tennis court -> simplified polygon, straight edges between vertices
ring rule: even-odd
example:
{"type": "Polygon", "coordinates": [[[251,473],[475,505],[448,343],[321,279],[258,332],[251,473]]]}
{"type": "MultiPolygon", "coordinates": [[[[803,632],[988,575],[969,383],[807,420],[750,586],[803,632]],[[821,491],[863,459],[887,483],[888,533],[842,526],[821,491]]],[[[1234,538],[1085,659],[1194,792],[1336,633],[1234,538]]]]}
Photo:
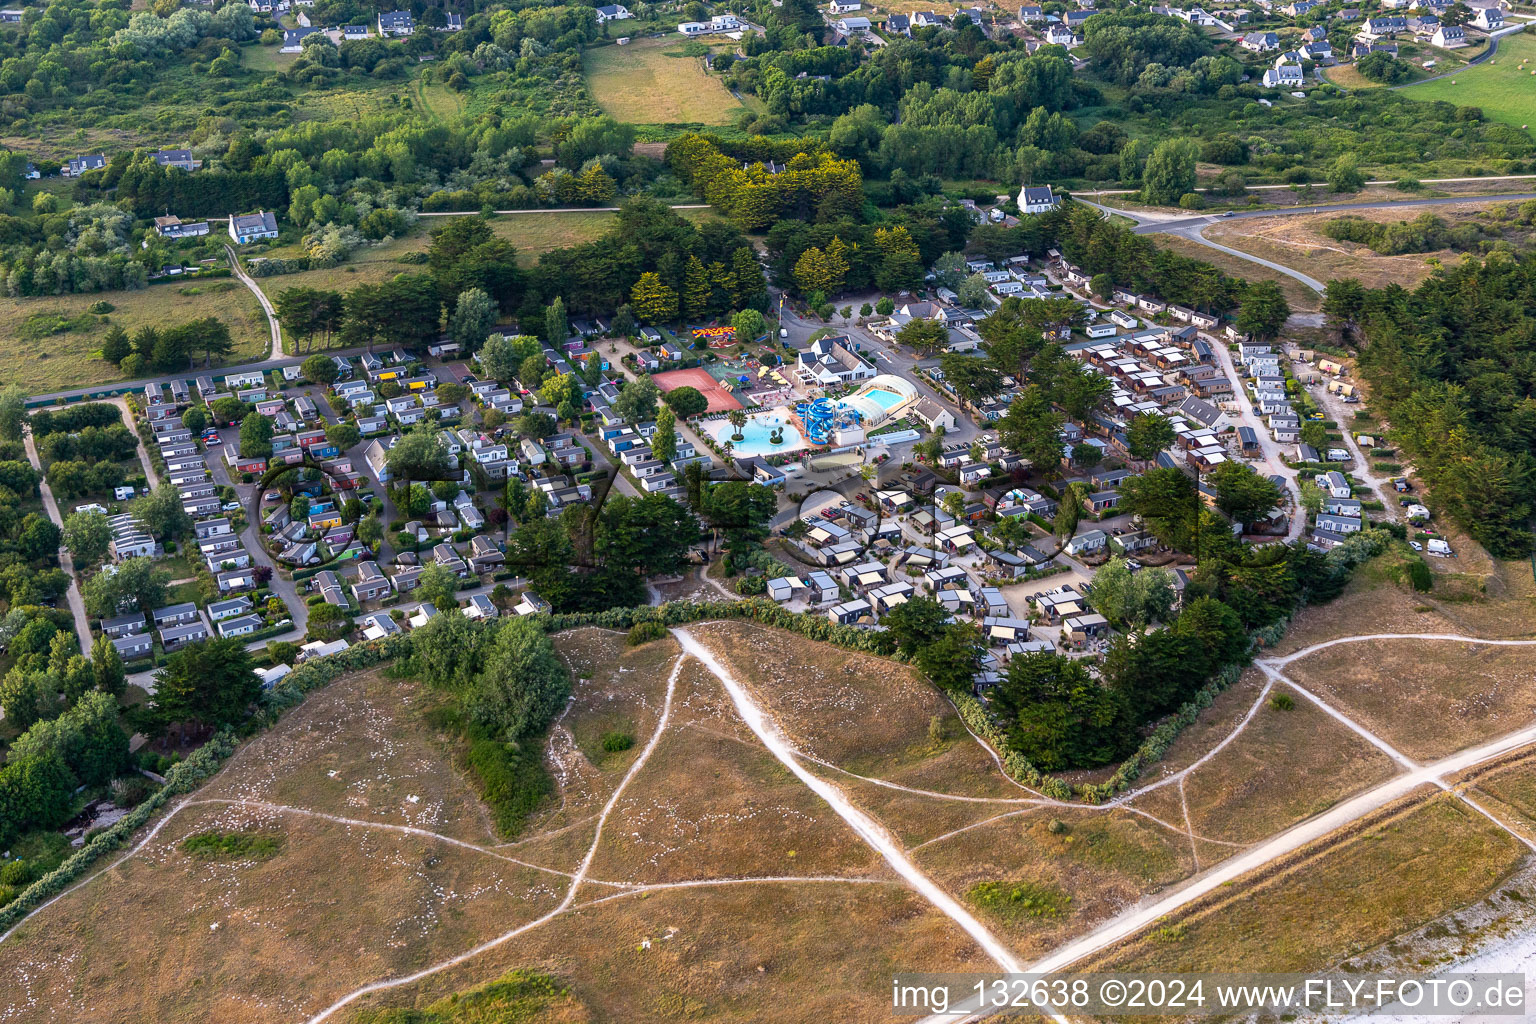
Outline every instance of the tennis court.
{"type": "Polygon", "coordinates": [[[695,387],[708,401],[707,413],[723,412],[744,407],[714,376],[702,367],[669,371],[653,375],[652,379],[663,393],[685,386],[695,387]]]}

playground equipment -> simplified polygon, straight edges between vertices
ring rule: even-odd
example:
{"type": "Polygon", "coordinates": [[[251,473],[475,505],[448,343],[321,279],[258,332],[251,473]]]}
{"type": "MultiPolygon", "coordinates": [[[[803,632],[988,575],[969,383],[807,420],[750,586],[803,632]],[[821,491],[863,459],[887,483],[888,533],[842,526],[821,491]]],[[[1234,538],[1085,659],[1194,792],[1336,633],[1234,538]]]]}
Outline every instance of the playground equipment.
{"type": "Polygon", "coordinates": [[[831,444],[837,431],[859,426],[863,417],[859,412],[839,402],[834,402],[827,398],[819,398],[812,402],[800,403],[795,409],[806,429],[807,439],[814,444],[821,445],[831,444]]]}

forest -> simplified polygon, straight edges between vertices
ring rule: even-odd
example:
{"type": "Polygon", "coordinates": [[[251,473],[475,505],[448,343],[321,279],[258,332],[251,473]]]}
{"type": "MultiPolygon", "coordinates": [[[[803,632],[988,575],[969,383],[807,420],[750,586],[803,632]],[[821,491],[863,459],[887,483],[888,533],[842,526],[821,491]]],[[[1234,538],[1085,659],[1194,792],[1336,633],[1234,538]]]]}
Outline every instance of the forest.
{"type": "Polygon", "coordinates": [[[1349,278],[1328,283],[1324,313],[1358,340],[1360,369],[1371,388],[1373,406],[1392,426],[1392,436],[1428,487],[1432,509],[1448,516],[1498,558],[1524,557],[1533,551],[1531,520],[1536,501],[1536,318],[1536,255],[1512,256],[1496,252],[1483,261],[1468,260],[1439,270],[1412,292],[1394,284],[1370,291],[1349,278]]]}

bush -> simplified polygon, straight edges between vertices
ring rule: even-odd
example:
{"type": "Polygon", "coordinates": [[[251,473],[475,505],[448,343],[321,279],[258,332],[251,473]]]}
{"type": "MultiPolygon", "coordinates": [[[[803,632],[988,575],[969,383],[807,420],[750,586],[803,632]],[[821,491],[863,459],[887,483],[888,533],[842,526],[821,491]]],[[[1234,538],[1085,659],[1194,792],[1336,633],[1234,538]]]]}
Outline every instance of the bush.
{"type": "Polygon", "coordinates": [[[140,775],[132,775],[113,780],[110,787],[113,803],[121,808],[132,808],[143,802],[158,787],[149,779],[140,775]]]}
{"type": "Polygon", "coordinates": [[[26,860],[17,859],[6,862],[0,869],[0,884],[18,889],[29,883],[31,879],[31,867],[26,860]]]}
{"type": "Polygon", "coordinates": [[[1179,207],[1183,209],[1194,210],[1203,209],[1205,203],[1203,197],[1199,193],[1190,192],[1181,196],[1178,202],[1179,207]]]}
{"type": "Polygon", "coordinates": [[[471,741],[466,761],[481,797],[491,808],[498,832],[509,838],[516,836],[526,819],[553,790],[553,781],[544,766],[541,746],[516,744],[480,735],[471,741]]]}
{"type": "Polygon", "coordinates": [[[1433,587],[1433,576],[1423,558],[1415,558],[1407,563],[1407,572],[1409,580],[1415,591],[1422,592],[1429,592],[1433,587]]]}
{"type": "Polygon", "coordinates": [[[625,751],[633,747],[635,741],[632,734],[614,731],[605,733],[601,739],[602,750],[609,753],[616,753],[625,751]]]}
{"type": "Polygon", "coordinates": [[[1294,709],[1295,705],[1294,699],[1288,694],[1283,693],[1273,695],[1269,702],[1269,706],[1273,709],[1279,711],[1289,711],[1294,709]]]}
{"type": "Polygon", "coordinates": [[[99,300],[87,306],[87,311],[93,314],[101,315],[105,315],[115,311],[116,307],[110,302],[103,300],[99,300]]]}
{"type": "Polygon", "coordinates": [[[284,842],[284,836],[269,833],[246,831],[221,832],[217,830],[209,830],[190,835],[180,843],[180,848],[191,857],[202,860],[224,860],[267,859],[281,852],[284,842]]]}
{"type": "Polygon", "coordinates": [[[1060,917],[1068,908],[1072,898],[1055,887],[1033,882],[982,882],[971,887],[966,894],[967,900],[979,908],[1007,922],[1014,922],[1029,918],[1040,919],[1060,917]]]}
{"type": "Polygon", "coordinates": [[[627,639],[627,646],[639,646],[662,638],[668,635],[667,627],[660,621],[641,622],[630,630],[627,639]]]}

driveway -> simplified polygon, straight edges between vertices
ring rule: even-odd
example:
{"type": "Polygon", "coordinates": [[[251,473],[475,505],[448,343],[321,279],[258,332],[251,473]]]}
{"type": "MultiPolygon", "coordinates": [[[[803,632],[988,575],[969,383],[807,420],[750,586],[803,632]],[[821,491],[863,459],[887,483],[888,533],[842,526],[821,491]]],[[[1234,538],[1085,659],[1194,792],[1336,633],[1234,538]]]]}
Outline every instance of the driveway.
{"type": "MultiPolygon", "coordinates": [[[[92,643],[89,621],[80,591],[79,584],[72,558],[67,548],[61,545],[58,551],[59,566],[70,576],[70,583],[65,595],[75,624],[75,628],[82,653],[89,655],[92,643]]],[[[40,480],[39,487],[42,501],[49,518],[57,525],[62,527],[63,519],[56,501],[46,480],[40,480]]],[[[41,474],[42,465],[29,428],[24,434],[24,445],[30,464],[41,474]]]]}

